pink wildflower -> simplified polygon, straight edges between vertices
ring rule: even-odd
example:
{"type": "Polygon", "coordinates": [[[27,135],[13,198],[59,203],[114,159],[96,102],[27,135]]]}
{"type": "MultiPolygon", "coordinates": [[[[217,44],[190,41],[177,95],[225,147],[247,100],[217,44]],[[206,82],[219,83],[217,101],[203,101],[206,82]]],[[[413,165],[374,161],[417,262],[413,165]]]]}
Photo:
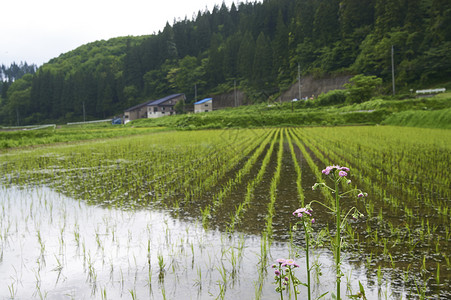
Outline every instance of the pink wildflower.
{"type": "Polygon", "coordinates": [[[285,263],[282,264],[282,267],[289,266],[293,266],[297,267],[298,266],[294,260],[292,259],[287,259],[286,258],[285,263]]]}
{"type": "Polygon", "coordinates": [[[300,208],[296,210],[293,213],[293,215],[301,218],[302,216],[303,218],[303,214],[305,214],[309,216],[311,216],[311,212],[313,211],[305,208],[300,208]]]}
{"type": "MultiPolygon", "coordinates": [[[[346,167],[341,167],[337,165],[331,165],[333,166],[328,166],[324,169],[322,171],[323,174],[328,175],[329,175],[331,171],[333,172],[335,170],[340,170],[346,172],[344,173],[349,172],[350,169],[346,167]]],[[[340,176],[344,177],[341,175],[340,175],[340,176]]],[[[348,174],[344,175],[345,176],[348,174]]]]}
{"type": "Polygon", "coordinates": [[[276,262],[281,264],[285,263],[286,260],[282,258],[278,258],[276,261],[276,262]]]}

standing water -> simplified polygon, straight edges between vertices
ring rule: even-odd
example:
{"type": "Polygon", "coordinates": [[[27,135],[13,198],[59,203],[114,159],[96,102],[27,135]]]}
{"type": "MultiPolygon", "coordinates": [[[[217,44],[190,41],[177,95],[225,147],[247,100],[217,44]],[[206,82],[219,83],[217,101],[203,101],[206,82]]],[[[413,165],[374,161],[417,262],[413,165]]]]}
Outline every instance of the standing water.
{"type": "MultiPolygon", "coordinates": [[[[28,188],[2,187],[0,199],[1,223],[0,299],[29,299],[34,298],[57,299],[164,299],[209,299],[214,298],[275,299],[273,272],[270,266],[278,257],[288,257],[289,242],[274,242],[269,246],[260,236],[236,233],[226,233],[213,230],[206,230],[196,221],[182,221],[171,217],[168,211],[142,210],[133,211],[91,206],[60,194],[45,187],[28,188]]],[[[318,295],[334,288],[334,270],[332,254],[325,250],[317,250],[313,256],[316,262],[321,265],[322,276],[319,275],[313,290],[318,295]]],[[[343,267],[346,278],[343,284],[343,289],[358,290],[358,280],[366,285],[367,279],[364,265],[347,265],[343,267]]],[[[301,267],[297,272],[300,279],[305,281],[305,272],[302,268],[303,257],[297,260],[301,267]]],[[[379,294],[376,289],[366,291],[371,300],[379,294]]],[[[391,295],[390,286],[384,286],[383,294],[391,295]]]]}

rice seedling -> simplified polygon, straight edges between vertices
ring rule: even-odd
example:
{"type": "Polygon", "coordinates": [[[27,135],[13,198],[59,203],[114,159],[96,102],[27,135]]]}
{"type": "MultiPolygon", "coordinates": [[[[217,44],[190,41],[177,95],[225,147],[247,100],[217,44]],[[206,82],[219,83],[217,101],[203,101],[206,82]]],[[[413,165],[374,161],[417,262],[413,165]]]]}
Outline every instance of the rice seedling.
{"type": "Polygon", "coordinates": [[[377,269],[377,282],[379,286],[382,284],[382,275],[381,266],[379,265],[377,269]]]}
{"type": "Polygon", "coordinates": [[[129,291],[131,298],[131,299],[136,300],[137,298],[136,291],[134,290],[129,290],[129,291]]]}
{"type": "Polygon", "coordinates": [[[440,283],[440,263],[437,262],[436,272],[435,276],[436,284],[439,285],[440,283]]]}
{"type": "Polygon", "coordinates": [[[61,276],[62,271],[64,267],[62,264],[61,260],[55,255],[54,258],[55,256],[56,264],[57,264],[55,268],[51,271],[54,271],[58,273],[56,281],[56,285],[57,284],[61,276]]]}
{"type": "Polygon", "coordinates": [[[164,258],[162,254],[160,252],[157,256],[158,260],[159,272],[160,274],[164,274],[165,270],[166,264],[164,261],[164,258]]]}

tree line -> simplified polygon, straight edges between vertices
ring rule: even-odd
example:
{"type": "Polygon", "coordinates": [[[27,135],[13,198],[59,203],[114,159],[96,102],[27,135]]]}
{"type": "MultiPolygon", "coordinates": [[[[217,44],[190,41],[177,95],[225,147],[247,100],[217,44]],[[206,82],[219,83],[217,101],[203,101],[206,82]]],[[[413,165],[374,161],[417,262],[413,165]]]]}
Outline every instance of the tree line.
{"type": "Polygon", "coordinates": [[[451,3],[447,0],[264,0],[264,1],[215,6],[211,11],[200,11],[191,19],[175,20],[157,33],[138,37],[122,37],[89,43],[51,60],[39,68],[36,73],[22,77],[9,86],[0,103],[0,123],[13,125],[19,118],[25,123],[80,120],[84,109],[89,118],[109,117],[145,100],[156,99],[171,93],[185,93],[189,102],[208,95],[228,91],[236,85],[254,101],[263,101],[285,89],[297,80],[299,67],[301,73],[319,76],[339,74],[358,74],[373,75],[391,83],[391,50],[393,46],[397,86],[401,89],[417,84],[426,84],[442,80],[451,74],[451,3]]]}
{"type": "Polygon", "coordinates": [[[0,98],[6,99],[6,93],[9,86],[16,80],[22,78],[26,74],[34,74],[38,67],[34,64],[29,65],[27,62],[21,62],[18,64],[14,62],[9,66],[3,65],[5,64],[0,65],[0,98]]]}

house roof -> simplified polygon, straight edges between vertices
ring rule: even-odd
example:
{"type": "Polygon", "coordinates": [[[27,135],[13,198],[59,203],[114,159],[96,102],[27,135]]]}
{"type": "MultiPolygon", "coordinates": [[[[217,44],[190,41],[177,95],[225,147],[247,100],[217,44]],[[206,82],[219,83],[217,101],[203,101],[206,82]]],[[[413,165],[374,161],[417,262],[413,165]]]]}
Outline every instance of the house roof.
{"type": "Polygon", "coordinates": [[[138,109],[145,106],[154,101],[155,100],[149,100],[151,101],[147,101],[147,102],[136,105],[125,110],[124,112],[127,112],[138,109]]]}
{"type": "Polygon", "coordinates": [[[212,100],[212,98],[205,98],[205,99],[198,101],[194,103],[195,105],[204,103],[212,100]]]}
{"type": "Polygon", "coordinates": [[[157,100],[150,100],[140,104],[136,105],[125,110],[123,111],[126,112],[127,112],[138,109],[142,107],[150,105],[154,106],[159,105],[167,101],[185,94],[181,93],[178,93],[180,94],[173,94],[157,100]]]}
{"type": "Polygon", "coordinates": [[[178,93],[180,94],[175,94],[167,96],[163,98],[153,101],[152,101],[149,103],[146,104],[149,106],[156,106],[161,104],[165,102],[174,98],[176,98],[184,94],[182,93],[178,93]]]}

